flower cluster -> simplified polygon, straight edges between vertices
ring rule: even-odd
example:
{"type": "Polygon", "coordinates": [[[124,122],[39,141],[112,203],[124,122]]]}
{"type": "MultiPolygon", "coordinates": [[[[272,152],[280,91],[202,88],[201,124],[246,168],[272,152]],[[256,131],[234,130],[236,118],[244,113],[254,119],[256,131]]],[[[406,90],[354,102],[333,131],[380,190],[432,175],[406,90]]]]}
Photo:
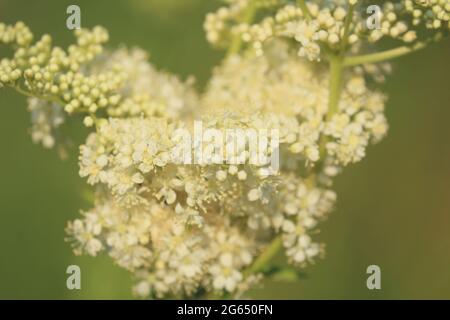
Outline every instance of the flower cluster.
{"type": "MultiPolygon", "coordinates": [[[[268,175],[266,168],[249,164],[230,165],[215,163],[200,166],[176,164],[172,161],[177,129],[185,127],[181,122],[154,117],[104,120],[81,148],[80,172],[92,185],[103,185],[102,192],[107,194],[105,201],[84,219],[72,224],[69,230],[79,247],[94,255],[102,248],[108,248],[108,252],[121,265],[137,272],[140,281],[136,290],[140,292],[153,292],[157,297],[167,294],[178,296],[190,295],[199,290],[222,290],[233,292],[244,278],[242,267],[251,263],[258,250],[269,242],[275,233],[281,233],[287,256],[293,264],[303,265],[324,251],[321,245],[311,241],[310,232],[333,207],[336,197],[334,192],[321,186],[312,174],[298,175],[302,168],[324,159],[319,156],[320,136],[328,137],[326,160],[327,164],[318,179],[324,181],[335,174],[339,167],[361,159],[370,140],[377,141],[383,137],[387,125],[383,114],[384,96],[367,89],[363,75],[356,71],[348,75],[339,111],[329,122],[325,121],[328,100],[325,86],[328,76],[326,70],[297,59],[283,42],[273,43],[273,55],[240,57],[233,56],[217,69],[201,101],[206,128],[232,128],[279,129],[282,155],[281,172],[277,175],[268,175]],[[212,227],[213,221],[225,219],[227,228],[238,228],[244,234],[253,235],[253,240],[247,239],[249,256],[248,262],[234,267],[208,263],[211,252],[202,243],[198,258],[203,272],[202,286],[191,278],[185,285],[184,275],[177,273],[166,278],[167,274],[157,270],[157,265],[167,266],[152,255],[161,249],[152,246],[153,242],[137,250],[138,254],[150,251],[149,258],[142,259],[122,254],[133,261],[142,261],[142,265],[136,266],[131,262],[126,263],[120,259],[116,249],[104,244],[103,236],[87,231],[99,229],[89,226],[91,220],[109,220],[97,217],[105,205],[116,209],[108,211],[110,215],[132,214],[145,217],[150,225],[144,238],[152,239],[163,228],[154,226],[151,210],[164,212],[180,225],[179,236],[189,243],[201,234],[207,244],[211,244],[210,236],[206,235],[212,227]],[[215,279],[223,279],[222,286],[208,278],[205,274],[213,274],[215,279]],[[171,281],[181,286],[174,286],[171,281]]],[[[193,267],[189,259],[184,262],[177,260],[179,270],[193,267]]],[[[105,231],[116,226],[102,226],[105,231]]]]}
{"type": "Polygon", "coordinates": [[[219,46],[228,43],[233,37],[237,36],[243,41],[250,44],[258,55],[263,55],[264,43],[275,38],[287,38],[296,41],[299,45],[298,55],[312,61],[322,60],[323,51],[338,51],[344,48],[356,51],[367,38],[372,44],[386,37],[392,38],[405,43],[410,43],[418,40],[417,33],[414,27],[424,22],[428,28],[445,30],[449,30],[449,5],[447,0],[423,1],[404,0],[398,3],[387,1],[381,5],[381,10],[372,20],[365,11],[372,3],[368,1],[355,0],[343,1],[300,1],[304,7],[284,1],[268,1],[263,3],[272,9],[258,21],[251,23],[242,19],[242,15],[248,15],[260,5],[259,1],[246,0],[248,1],[233,1],[230,6],[220,8],[215,14],[211,14],[206,18],[205,27],[208,40],[212,43],[219,46]]]}
{"type": "Polygon", "coordinates": [[[68,230],[78,245],[76,253],[86,252],[92,256],[105,249],[117,264],[133,272],[137,280],[134,290],[139,296],[172,297],[192,296],[202,290],[222,292],[222,291],[233,292],[246,281],[241,270],[249,265],[260,248],[260,244],[254,232],[244,231],[241,226],[231,224],[230,217],[214,213],[205,214],[206,224],[202,228],[186,226],[177,210],[154,203],[126,209],[116,205],[114,201],[106,200],[84,214],[84,218],[70,223],[68,230]]]}
{"type": "Polygon", "coordinates": [[[344,80],[343,90],[337,112],[330,119],[326,119],[329,101],[328,92],[329,72],[322,66],[309,63],[296,58],[285,43],[277,41],[269,45],[265,55],[258,57],[250,53],[246,56],[232,56],[216,69],[203,98],[204,108],[210,112],[214,110],[244,110],[249,113],[261,112],[266,113],[275,113],[279,117],[286,117],[288,121],[283,122],[284,140],[292,153],[301,155],[307,160],[313,163],[319,161],[320,138],[324,136],[328,138],[326,146],[328,154],[336,164],[343,165],[361,160],[364,156],[366,147],[371,141],[379,142],[387,132],[387,123],[384,114],[385,95],[371,90],[366,85],[365,72],[356,69],[347,73],[344,80]]]}
{"type": "Polygon", "coordinates": [[[0,25],[0,43],[11,45],[14,50],[13,58],[3,58],[0,62],[0,87],[9,86],[31,97],[29,109],[33,112],[32,119],[33,140],[41,142],[47,147],[52,147],[55,143],[56,138],[54,130],[60,125],[65,114],[69,115],[77,113],[85,114],[84,124],[88,127],[93,126],[100,117],[160,116],[175,118],[194,109],[198,99],[190,81],[183,83],[175,76],[157,71],[147,60],[147,55],[140,49],[121,49],[109,52],[104,50],[103,45],[108,39],[108,34],[103,28],[97,27],[92,30],[82,29],[74,31],[78,42],[65,50],[53,45],[50,35],[43,35],[40,40],[33,44],[33,35],[23,23],[20,22],[13,26],[0,25]],[[40,107],[47,104],[52,105],[44,113],[40,107]],[[60,108],[66,112],[59,112],[60,108]],[[57,112],[57,119],[53,118],[57,112]]]}
{"type": "Polygon", "coordinates": [[[230,27],[234,29],[236,24],[243,18],[246,19],[250,19],[254,11],[258,9],[269,8],[277,5],[280,0],[227,0],[228,6],[221,7],[216,13],[208,13],[205,20],[204,27],[207,33],[206,36],[209,41],[219,46],[226,47],[231,40],[233,36],[230,31],[230,27]]]}
{"type": "Polygon", "coordinates": [[[110,73],[110,70],[117,70],[124,74],[126,78],[121,87],[117,90],[118,96],[118,103],[113,106],[110,106],[107,110],[108,115],[112,117],[118,117],[155,116],[171,118],[177,118],[188,114],[192,114],[198,102],[198,98],[193,86],[194,82],[192,78],[185,82],[180,81],[178,77],[158,70],[148,62],[148,56],[145,51],[135,48],[130,50],[122,48],[117,50],[108,52],[98,57],[86,70],[90,75],[110,73]]]}

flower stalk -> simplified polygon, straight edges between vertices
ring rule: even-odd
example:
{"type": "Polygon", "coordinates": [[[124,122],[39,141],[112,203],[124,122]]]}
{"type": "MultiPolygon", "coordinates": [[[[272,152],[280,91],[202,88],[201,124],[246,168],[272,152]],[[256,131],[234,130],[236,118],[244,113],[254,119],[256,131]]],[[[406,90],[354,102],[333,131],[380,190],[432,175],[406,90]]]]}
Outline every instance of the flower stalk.
{"type": "Polygon", "coordinates": [[[365,64],[377,63],[385,61],[394,59],[412,53],[421,49],[425,48],[427,44],[423,42],[419,42],[412,46],[403,46],[396,48],[376,53],[364,55],[356,56],[350,56],[345,58],[344,62],[344,66],[348,67],[360,65],[365,64]]]}
{"type": "Polygon", "coordinates": [[[252,274],[261,272],[267,267],[270,262],[277,254],[282,247],[282,241],[281,236],[278,236],[267,246],[263,252],[253,263],[249,268],[244,271],[244,276],[247,277],[252,274]]]}
{"type": "Polygon", "coordinates": [[[302,10],[303,14],[307,20],[311,20],[312,16],[311,13],[308,8],[305,1],[303,0],[297,0],[297,3],[301,10],[302,10]]]}
{"type": "MultiPolygon", "coordinates": [[[[234,36],[228,49],[226,56],[230,56],[239,52],[242,46],[242,38],[239,34],[234,36]]],[[[242,20],[242,23],[251,23],[256,13],[256,7],[254,3],[254,1],[251,1],[248,6],[244,13],[242,20]]]]}
{"type": "Polygon", "coordinates": [[[329,93],[329,104],[327,116],[327,121],[331,120],[332,116],[337,112],[341,93],[343,73],[344,67],[343,63],[343,59],[339,56],[330,56],[329,59],[330,76],[329,93]]]}

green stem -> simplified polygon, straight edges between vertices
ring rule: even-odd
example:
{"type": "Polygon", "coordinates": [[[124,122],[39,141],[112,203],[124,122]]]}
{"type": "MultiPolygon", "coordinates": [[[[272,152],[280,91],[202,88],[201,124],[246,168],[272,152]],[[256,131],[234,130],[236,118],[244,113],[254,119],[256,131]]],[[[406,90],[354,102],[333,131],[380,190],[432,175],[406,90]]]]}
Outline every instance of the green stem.
{"type": "MultiPolygon", "coordinates": [[[[338,110],[339,102],[341,94],[342,88],[344,65],[344,60],[342,56],[332,55],[329,58],[330,72],[329,93],[328,110],[326,116],[326,121],[330,121],[333,116],[338,110]]],[[[323,159],[326,154],[326,144],[328,140],[326,136],[322,135],[320,139],[319,146],[320,158],[323,159]]]]}
{"type": "Polygon", "coordinates": [[[350,33],[350,27],[353,17],[353,16],[355,5],[350,5],[349,10],[349,12],[348,12],[344,22],[344,29],[342,42],[341,47],[341,56],[344,56],[347,49],[349,35],[350,33]]]}
{"type": "Polygon", "coordinates": [[[265,249],[261,255],[253,262],[253,264],[244,271],[244,276],[247,277],[252,274],[257,273],[263,271],[271,260],[275,257],[278,252],[282,247],[282,241],[281,236],[277,236],[265,249]]]}
{"type": "MultiPolygon", "coordinates": [[[[227,52],[227,57],[232,55],[238,53],[242,46],[243,41],[241,35],[240,36],[239,34],[234,37],[233,38],[227,52]]],[[[253,2],[250,2],[244,13],[243,20],[242,18],[242,23],[251,23],[256,13],[256,8],[257,8],[253,2]]]]}
{"type": "Polygon", "coordinates": [[[329,95],[328,110],[326,118],[327,121],[331,120],[331,118],[338,110],[339,101],[341,93],[344,67],[343,60],[340,56],[331,56],[329,61],[330,67],[330,76],[329,91],[329,95]]]}
{"type": "Polygon", "coordinates": [[[32,98],[36,98],[52,102],[59,104],[64,107],[65,103],[65,102],[60,99],[56,98],[58,97],[43,96],[35,94],[32,93],[24,89],[19,86],[10,85],[9,87],[13,89],[17,92],[25,96],[32,98]]]}
{"type": "Polygon", "coordinates": [[[312,15],[304,0],[297,0],[297,3],[301,10],[302,10],[303,14],[307,20],[311,20],[312,16],[312,15]]]}
{"type": "Polygon", "coordinates": [[[396,48],[376,53],[358,56],[352,56],[345,58],[344,62],[344,66],[354,66],[363,64],[367,64],[380,62],[392,59],[412,53],[426,47],[427,44],[423,42],[420,42],[412,46],[403,46],[396,48]]]}
{"type": "Polygon", "coordinates": [[[15,90],[19,93],[25,96],[30,97],[36,97],[33,95],[29,92],[23,89],[18,86],[14,86],[12,84],[10,87],[15,90]]]}
{"type": "MultiPolygon", "coordinates": [[[[253,274],[261,272],[267,267],[270,262],[276,255],[282,247],[282,241],[281,236],[278,236],[272,240],[272,241],[264,250],[259,256],[253,263],[253,264],[246,269],[243,273],[244,277],[247,277],[253,274]]],[[[212,293],[208,293],[203,297],[208,300],[225,299],[229,298],[229,294],[225,294],[219,295],[213,292],[212,293]]]]}

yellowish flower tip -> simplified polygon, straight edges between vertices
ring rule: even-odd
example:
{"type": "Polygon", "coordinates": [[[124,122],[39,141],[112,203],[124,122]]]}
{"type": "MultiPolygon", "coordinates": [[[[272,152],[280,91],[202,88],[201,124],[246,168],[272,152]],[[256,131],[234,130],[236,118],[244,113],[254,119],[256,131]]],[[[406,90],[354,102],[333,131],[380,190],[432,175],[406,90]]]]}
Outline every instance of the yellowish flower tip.
{"type": "MultiPolygon", "coordinates": [[[[117,117],[145,115],[150,116],[165,116],[174,118],[195,108],[198,99],[191,82],[184,83],[174,76],[159,72],[147,61],[147,56],[142,50],[136,49],[130,50],[122,49],[112,52],[105,52],[103,46],[108,39],[108,32],[103,27],[95,27],[91,30],[81,29],[75,31],[76,43],[66,50],[52,46],[51,36],[43,35],[38,41],[33,43],[33,35],[23,22],[12,25],[0,24],[0,42],[10,46],[15,50],[12,58],[5,58],[0,61],[0,87],[9,86],[38,99],[43,106],[49,101],[52,108],[65,111],[69,115],[76,113],[91,114],[98,118],[105,116],[105,109],[107,116],[117,117]]],[[[44,117],[51,117],[55,112],[40,112],[38,117],[33,115],[32,121],[42,123],[33,125],[33,140],[38,141],[47,141],[46,148],[54,145],[53,131],[59,126],[59,118],[65,116],[58,111],[58,120],[56,125],[51,124],[54,120],[50,118],[44,121],[44,117]],[[49,123],[48,128],[42,127],[44,122],[49,123]],[[44,129],[45,133],[37,132],[44,129]]],[[[34,111],[37,106],[30,106],[34,111]]]]}
{"type": "Polygon", "coordinates": [[[90,116],[86,116],[83,121],[84,125],[87,127],[92,127],[94,124],[94,119],[90,116]]]}

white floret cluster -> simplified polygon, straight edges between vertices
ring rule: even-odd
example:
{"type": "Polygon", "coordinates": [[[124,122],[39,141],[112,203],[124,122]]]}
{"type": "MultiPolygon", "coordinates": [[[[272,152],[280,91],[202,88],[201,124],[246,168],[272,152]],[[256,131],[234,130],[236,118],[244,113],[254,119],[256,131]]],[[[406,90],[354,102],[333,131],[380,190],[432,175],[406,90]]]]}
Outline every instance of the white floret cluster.
{"type": "Polygon", "coordinates": [[[68,229],[74,240],[76,253],[87,253],[94,256],[105,249],[118,265],[132,272],[137,281],[134,291],[137,295],[144,297],[153,296],[158,298],[192,296],[204,291],[233,292],[249,281],[242,275],[242,269],[251,263],[260,246],[255,233],[246,231],[241,226],[232,224],[228,216],[216,214],[204,214],[207,221],[203,228],[189,226],[181,219],[179,211],[155,202],[129,208],[124,208],[111,199],[106,199],[97,204],[95,208],[83,213],[84,217],[70,223],[68,229]]]}
{"type": "Polygon", "coordinates": [[[449,10],[450,6],[448,0],[418,1],[406,0],[397,2],[385,1],[380,6],[381,10],[377,27],[368,26],[368,15],[366,11],[369,6],[375,4],[369,1],[354,0],[332,1],[325,0],[317,1],[298,1],[304,3],[304,8],[296,5],[295,1],[289,2],[278,0],[262,2],[249,0],[240,0],[220,8],[217,12],[208,15],[204,27],[206,31],[208,40],[213,44],[219,46],[226,46],[237,35],[241,41],[249,44],[258,55],[263,55],[264,43],[271,39],[284,37],[295,41],[299,44],[298,55],[312,61],[318,61],[322,59],[324,52],[341,50],[343,46],[353,50],[358,50],[360,46],[366,39],[372,43],[377,42],[385,38],[391,38],[406,43],[411,43],[418,40],[416,26],[424,24],[429,29],[448,31],[449,27],[449,10]],[[256,10],[259,6],[270,7],[265,16],[259,17],[257,21],[250,23],[241,18],[256,10]],[[351,18],[348,17],[351,10],[351,18]]]}
{"type": "Polygon", "coordinates": [[[346,74],[341,97],[337,112],[328,120],[326,118],[328,110],[328,91],[329,73],[323,66],[312,64],[296,58],[285,43],[278,41],[271,44],[264,55],[260,57],[249,54],[245,56],[232,56],[216,69],[203,98],[203,103],[208,111],[217,110],[244,110],[249,113],[261,112],[277,114],[278,117],[286,117],[290,120],[284,122],[283,128],[286,132],[284,140],[292,153],[301,155],[305,159],[312,163],[320,161],[320,148],[321,138],[326,137],[327,156],[332,158],[332,162],[338,165],[346,165],[360,160],[364,157],[366,148],[370,142],[378,142],[386,135],[388,127],[384,113],[385,95],[367,88],[365,73],[358,70],[350,71],[346,74]]]}

